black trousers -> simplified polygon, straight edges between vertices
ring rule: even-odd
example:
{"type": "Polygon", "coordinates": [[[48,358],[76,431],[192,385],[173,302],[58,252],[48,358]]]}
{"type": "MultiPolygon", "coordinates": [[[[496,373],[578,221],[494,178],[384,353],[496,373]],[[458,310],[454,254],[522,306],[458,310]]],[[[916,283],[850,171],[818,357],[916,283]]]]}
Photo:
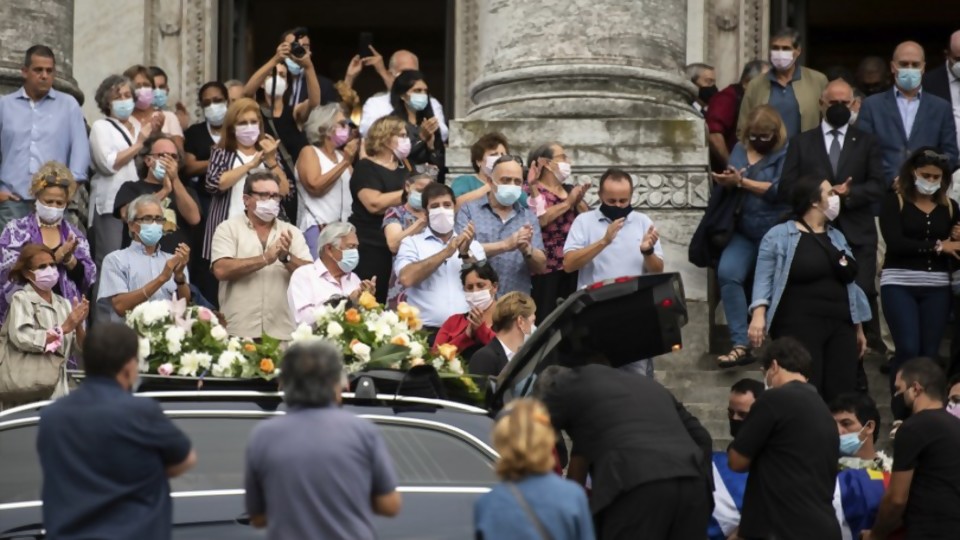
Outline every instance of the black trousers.
{"type": "Polygon", "coordinates": [[[856,391],[858,366],[859,362],[855,327],[852,323],[832,319],[803,316],[795,316],[787,318],[775,318],[770,332],[772,337],[777,338],[788,336],[795,338],[806,347],[812,358],[812,373],[809,382],[814,385],[825,401],[829,402],[838,395],[856,391]]]}
{"type": "Polygon", "coordinates": [[[682,540],[701,539],[705,537],[710,515],[710,510],[704,478],[698,477],[668,479],[643,484],[623,493],[594,517],[597,536],[599,540],[682,540]]]}
{"type": "Polygon", "coordinates": [[[558,270],[545,274],[532,276],[532,291],[531,295],[536,305],[536,318],[539,324],[559,305],[558,301],[566,298],[576,291],[578,272],[568,273],[562,270],[558,270]]]}
{"type": "Polygon", "coordinates": [[[389,287],[390,275],[392,266],[393,256],[388,247],[365,245],[362,241],[359,246],[359,263],[353,272],[363,280],[368,280],[374,277],[377,279],[375,295],[378,303],[385,304],[389,287]]]}

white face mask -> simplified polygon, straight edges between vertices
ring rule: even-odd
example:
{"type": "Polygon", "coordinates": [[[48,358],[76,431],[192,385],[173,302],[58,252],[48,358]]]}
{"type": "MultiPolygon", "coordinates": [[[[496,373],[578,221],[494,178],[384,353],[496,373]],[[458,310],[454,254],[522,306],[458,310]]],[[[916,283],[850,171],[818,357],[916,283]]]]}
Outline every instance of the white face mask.
{"type": "Polygon", "coordinates": [[[783,71],[789,69],[795,60],[792,51],[775,51],[770,51],[771,64],[777,69],[783,71]]]}
{"type": "Polygon", "coordinates": [[[265,80],[262,87],[268,97],[271,96],[282,97],[287,88],[287,83],[285,79],[279,76],[275,79],[271,76],[265,80]],[[273,86],[275,81],[275,87],[273,86]]]}
{"type": "Polygon", "coordinates": [[[494,154],[486,157],[483,164],[482,172],[488,176],[492,176],[493,167],[496,162],[503,154],[494,154]]]}
{"type": "Polygon", "coordinates": [[[486,289],[481,290],[465,292],[465,298],[471,309],[476,308],[485,311],[489,306],[493,304],[493,298],[490,290],[486,289]]]}
{"type": "Polygon", "coordinates": [[[433,208],[428,211],[428,219],[430,228],[437,234],[444,235],[449,234],[453,229],[455,218],[454,210],[451,208],[433,208]]]}
{"type": "Polygon", "coordinates": [[[840,212],[841,207],[840,198],[838,195],[830,195],[828,198],[828,206],[826,210],[822,210],[825,216],[829,221],[834,221],[838,216],[840,212]]]}
{"type": "Polygon", "coordinates": [[[562,183],[566,182],[570,177],[572,173],[572,167],[570,163],[564,162],[558,162],[557,165],[557,171],[556,176],[558,181],[562,183]]]}
{"type": "Polygon", "coordinates": [[[960,62],[956,62],[951,65],[950,66],[950,70],[953,75],[957,78],[960,79],[960,62]]]}

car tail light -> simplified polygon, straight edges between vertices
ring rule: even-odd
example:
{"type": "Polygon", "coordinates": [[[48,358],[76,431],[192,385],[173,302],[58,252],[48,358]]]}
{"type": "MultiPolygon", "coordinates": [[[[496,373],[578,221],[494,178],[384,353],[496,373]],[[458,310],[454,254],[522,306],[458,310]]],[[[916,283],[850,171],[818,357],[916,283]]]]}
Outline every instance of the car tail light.
{"type": "Polygon", "coordinates": [[[660,302],[660,306],[664,308],[669,308],[673,306],[673,300],[669,298],[666,298],[660,302]]]}

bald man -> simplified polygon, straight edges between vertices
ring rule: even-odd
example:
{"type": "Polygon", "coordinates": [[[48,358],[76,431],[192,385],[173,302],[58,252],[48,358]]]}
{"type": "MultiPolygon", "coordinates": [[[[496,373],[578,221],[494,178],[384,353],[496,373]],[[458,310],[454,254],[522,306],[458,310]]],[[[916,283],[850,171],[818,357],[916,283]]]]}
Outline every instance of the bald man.
{"type": "MultiPolygon", "coordinates": [[[[811,175],[829,180],[841,199],[841,211],[832,224],[840,229],[850,244],[859,269],[857,283],[869,297],[872,313],[877,313],[877,292],[875,284],[878,239],[872,208],[879,203],[887,188],[884,179],[880,145],[874,136],[850,124],[852,108],[855,100],[852,87],[841,78],[828,83],[818,100],[822,119],[819,125],[796,136],[790,141],[782,173],[779,193],[788,201],[791,186],[802,176],[811,175]]],[[[880,351],[884,349],[880,335],[877,317],[863,326],[870,348],[880,351]]]]}
{"type": "Polygon", "coordinates": [[[925,69],[925,56],[923,48],[916,42],[906,41],[896,47],[889,67],[894,77],[894,86],[891,90],[873,95],[864,100],[858,119],[857,127],[866,132],[874,134],[880,142],[883,160],[884,175],[887,185],[891,186],[904,160],[916,149],[926,146],[935,147],[948,156],[952,166],[956,167],[958,159],[958,140],[952,107],[950,103],[921,88],[922,75],[925,69]]]}
{"type": "MultiPolygon", "coordinates": [[[[371,97],[364,103],[359,128],[361,134],[365,136],[371,125],[378,119],[392,113],[393,108],[390,102],[389,90],[395,78],[404,71],[411,70],[419,70],[419,60],[415,54],[406,50],[398,50],[390,57],[387,71],[382,70],[382,59],[380,61],[381,68],[377,69],[387,87],[387,92],[377,94],[371,97]]],[[[448,128],[446,124],[442,106],[438,100],[431,96],[430,100],[434,114],[438,120],[442,139],[446,142],[448,138],[448,128]]]]}

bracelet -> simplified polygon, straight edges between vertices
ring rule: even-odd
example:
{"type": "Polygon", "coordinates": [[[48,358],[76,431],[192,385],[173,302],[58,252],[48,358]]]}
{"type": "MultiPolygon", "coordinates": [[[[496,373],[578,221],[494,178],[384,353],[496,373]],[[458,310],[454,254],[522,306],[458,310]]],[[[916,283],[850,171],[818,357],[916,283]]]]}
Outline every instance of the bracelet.
{"type": "Polygon", "coordinates": [[[654,254],[654,248],[651,247],[649,250],[645,250],[641,249],[641,254],[644,256],[650,256],[654,254]]]}
{"type": "Polygon", "coordinates": [[[941,240],[937,240],[934,248],[935,252],[939,255],[942,254],[943,247],[943,243],[941,240]]]}
{"type": "Polygon", "coordinates": [[[140,289],[140,290],[144,297],[145,301],[149,301],[149,297],[146,292],[145,287],[144,287],[140,289]]]}
{"type": "Polygon", "coordinates": [[[266,265],[268,265],[270,264],[266,258],[265,253],[261,255],[263,260],[266,265]]]}

